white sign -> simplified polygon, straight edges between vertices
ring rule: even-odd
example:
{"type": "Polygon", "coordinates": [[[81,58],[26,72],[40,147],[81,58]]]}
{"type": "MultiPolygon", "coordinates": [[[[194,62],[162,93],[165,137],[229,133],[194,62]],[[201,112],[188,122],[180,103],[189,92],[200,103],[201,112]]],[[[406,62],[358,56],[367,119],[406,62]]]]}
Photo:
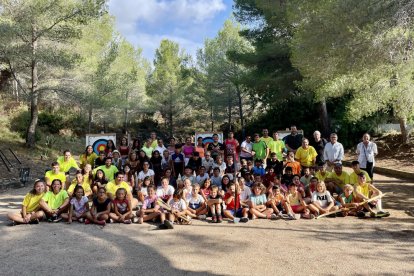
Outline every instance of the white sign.
{"type": "Polygon", "coordinates": [[[105,151],[108,140],[112,140],[114,144],[115,147],[116,145],[116,133],[103,133],[101,134],[86,134],[86,146],[91,145],[93,149],[96,154],[99,154],[100,151],[105,151]]]}

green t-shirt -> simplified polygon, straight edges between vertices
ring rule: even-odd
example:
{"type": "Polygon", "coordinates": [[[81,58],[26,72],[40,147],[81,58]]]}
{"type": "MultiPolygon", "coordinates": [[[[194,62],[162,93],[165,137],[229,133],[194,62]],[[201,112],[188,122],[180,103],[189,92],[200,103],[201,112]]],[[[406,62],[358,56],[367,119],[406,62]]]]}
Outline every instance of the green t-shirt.
{"type": "Polygon", "coordinates": [[[112,165],[108,168],[107,169],[106,165],[103,165],[98,167],[92,172],[95,174],[97,170],[101,169],[105,174],[105,176],[108,181],[108,182],[114,180],[114,174],[118,172],[118,168],[116,166],[112,165]]]}
{"type": "Polygon", "coordinates": [[[63,204],[65,200],[69,197],[67,192],[65,191],[67,190],[61,190],[58,194],[54,194],[52,191],[48,191],[43,197],[42,199],[46,202],[47,202],[48,206],[53,210],[58,209],[63,204]]]}
{"type": "Polygon", "coordinates": [[[270,150],[270,153],[276,153],[277,158],[279,161],[283,161],[283,153],[282,153],[285,148],[286,148],[285,144],[283,140],[276,140],[278,141],[273,140],[269,142],[268,146],[270,150]]]}
{"type": "Polygon", "coordinates": [[[260,141],[258,142],[253,142],[252,145],[252,149],[255,153],[254,158],[254,160],[259,160],[257,159],[264,160],[266,157],[266,152],[267,146],[265,142],[264,141],[260,141]]]}

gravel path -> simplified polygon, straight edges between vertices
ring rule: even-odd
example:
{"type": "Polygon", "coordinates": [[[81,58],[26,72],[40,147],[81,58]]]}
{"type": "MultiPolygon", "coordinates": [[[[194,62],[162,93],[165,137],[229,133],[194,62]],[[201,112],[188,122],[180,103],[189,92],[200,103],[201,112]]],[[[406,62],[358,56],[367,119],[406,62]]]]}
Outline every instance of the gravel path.
{"type": "Polygon", "coordinates": [[[64,223],[6,227],[5,213],[20,209],[20,204],[28,188],[13,190],[0,194],[0,260],[2,275],[72,275],[76,274],[103,275],[115,274],[172,275],[194,274],[235,275],[294,275],[313,274],[324,275],[333,274],[348,275],[357,274],[369,275],[376,274],[405,275],[414,274],[414,219],[412,211],[414,210],[414,183],[382,176],[376,176],[377,186],[385,192],[393,190],[393,194],[384,198],[384,207],[392,213],[391,217],[382,219],[326,218],[317,220],[281,221],[256,220],[245,224],[234,224],[226,222],[215,224],[203,221],[195,221],[191,226],[176,226],[174,230],[156,230],[155,225],[123,225],[111,224],[103,228],[93,225],[83,225],[76,223],[69,225],[64,223]]]}

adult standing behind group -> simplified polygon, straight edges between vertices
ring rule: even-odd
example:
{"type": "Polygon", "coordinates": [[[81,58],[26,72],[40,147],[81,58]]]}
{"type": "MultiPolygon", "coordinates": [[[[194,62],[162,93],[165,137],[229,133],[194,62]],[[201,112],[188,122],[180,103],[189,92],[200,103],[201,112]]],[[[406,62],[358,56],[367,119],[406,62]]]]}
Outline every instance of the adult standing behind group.
{"type": "Polygon", "coordinates": [[[239,156],[237,150],[238,146],[239,148],[239,143],[237,139],[234,138],[234,132],[229,130],[228,137],[224,142],[226,149],[226,156],[233,156],[235,162],[238,162],[239,160],[239,156]]]}
{"type": "Polygon", "coordinates": [[[325,162],[324,155],[324,150],[325,146],[328,142],[326,139],[321,137],[321,133],[317,130],[315,132],[314,130],[313,137],[315,139],[310,139],[309,143],[316,151],[318,155],[317,154],[316,160],[316,164],[323,163],[325,162]]]}
{"type": "Polygon", "coordinates": [[[370,141],[370,135],[367,133],[365,133],[362,138],[362,142],[360,142],[357,146],[357,148],[356,153],[359,154],[358,159],[360,166],[361,169],[367,171],[367,172],[371,179],[373,178],[373,171],[375,163],[375,157],[378,153],[377,145],[374,142],[370,141]]]}
{"type": "Polygon", "coordinates": [[[324,158],[327,164],[328,165],[327,170],[331,172],[333,169],[335,164],[338,163],[342,163],[342,162],[344,155],[344,149],[342,144],[338,142],[337,143],[338,137],[336,133],[332,133],[330,136],[330,142],[325,145],[324,152],[324,158]]]}
{"type": "Polygon", "coordinates": [[[303,135],[298,133],[297,128],[295,125],[292,125],[291,128],[291,134],[287,135],[285,138],[285,144],[288,151],[292,151],[292,152],[296,153],[296,151],[302,144],[303,135]]]}

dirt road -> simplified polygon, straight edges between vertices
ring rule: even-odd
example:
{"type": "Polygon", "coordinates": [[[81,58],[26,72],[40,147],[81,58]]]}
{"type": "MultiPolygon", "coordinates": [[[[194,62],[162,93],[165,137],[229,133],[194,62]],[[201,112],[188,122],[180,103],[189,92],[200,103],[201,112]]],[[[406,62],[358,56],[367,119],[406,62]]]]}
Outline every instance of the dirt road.
{"type": "Polygon", "coordinates": [[[12,210],[19,211],[19,205],[28,189],[13,190],[0,195],[0,262],[2,275],[70,275],[87,273],[91,275],[127,274],[162,275],[204,274],[223,275],[295,275],[312,274],[325,275],[376,274],[405,275],[414,274],[414,184],[402,180],[381,176],[376,176],[376,185],[385,192],[392,191],[392,195],[384,198],[384,207],[392,213],[391,217],[382,219],[326,218],[317,220],[281,221],[256,220],[244,224],[196,222],[189,226],[176,226],[174,230],[155,230],[155,226],[147,224],[141,225],[123,225],[111,224],[103,228],[93,225],[83,225],[76,223],[69,225],[65,223],[7,227],[4,215],[12,210]]]}

